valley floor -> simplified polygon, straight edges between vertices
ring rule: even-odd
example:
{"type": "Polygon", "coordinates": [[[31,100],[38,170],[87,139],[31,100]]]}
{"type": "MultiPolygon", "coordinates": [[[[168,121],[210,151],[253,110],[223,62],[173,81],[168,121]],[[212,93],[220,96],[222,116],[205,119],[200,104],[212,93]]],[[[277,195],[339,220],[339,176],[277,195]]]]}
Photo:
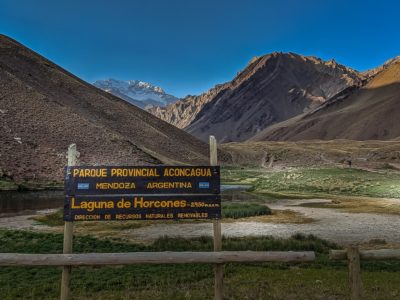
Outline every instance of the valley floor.
{"type": "MultiPolygon", "coordinates": [[[[312,234],[318,237],[332,241],[344,246],[352,244],[367,244],[379,240],[384,243],[395,244],[400,245],[400,236],[399,232],[400,224],[400,217],[396,215],[392,215],[368,213],[350,213],[328,208],[323,208],[303,207],[298,205],[313,203],[330,202],[330,200],[324,200],[320,199],[310,200],[305,199],[299,200],[288,200],[282,199],[279,202],[267,205],[274,210],[288,210],[296,212],[300,214],[305,218],[312,219],[302,224],[288,223],[277,223],[268,221],[269,216],[254,217],[231,222],[222,222],[222,231],[225,236],[234,237],[257,236],[270,235],[276,237],[289,237],[294,234],[298,233],[307,234],[312,234]]],[[[150,241],[166,235],[173,236],[193,237],[207,235],[211,235],[212,231],[212,225],[208,223],[192,224],[157,224],[136,229],[128,230],[121,234],[126,238],[138,241],[142,240],[146,241],[150,241]]]]}
{"type": "MultiPolygon", "coordinates": [[[[352,244],[373,246],[376,242],[400,247],[400,236],[398,229],[400,225],[400,216],[392,214],[370,213],[354,213],[332,208],[313,207],[319,205],[332,202],[332,200],[320,199],[282,199],[268,202],[268,207],[272,209],[273,215],[252,217],[233,220],[222,221],[222,231],[224,236],[231,237],[262,236],[268,235],[276,237],[289,237],[296,233],[309,234],[332,241],[344,246],[352,244]],[[281,218],[276,218],[277,214],[281,218]]],[[[76,232],[81,235],[91,228],[91,234],[102,237],[113,236],[119,237],[129,241],[149,243],[163,236],[184,237],[188,238],[192,237],[211,236],[212,232],[212,224],[208,222],[188,222],[182,223],[170,222],[152,223],[129,227],[123,226],[119,227],[117,223],[108,229],[106,225],[100,224],[96,230],[91,222],[83,227],[77,225],[76,232]]],[[[0,228],[16,230],[31,230],[41,232],[62,232],[63,226],[48,226],[37,222],[34,218],[50,212],[46,210],[33,215],[24,215],[5,218],[0,218],[0,228]]],[[[382,205],[388,205],[395,200],[381,200],[382,205]]]]}
{"type": "MultiPolygon", "coordinates": [[[[328,299],[335,300],[348,299],[348,280],[346,263],[329,261],[327,257],[329,249],[342,248],[354,243],[366,249],[400,248],[400,173],[395,170],[366,170],[341,168],[224,168],[222,174],[225,184],[251,184],[251,190],[228,193],[222,201],[232,203],[251,203],[268,206],[273,214],[235,219],[222,219],[223,250],[311,250],[317,252],[317,260],[309,264],[242,264],[225,266],[225,295],[230,299],[328,299]]],[[[212,266],[183,265],[179,266],[150,266],[145,265],[113,268],[74,268],[72,278],[72,291],[75,299],[212,299],[213,279],[212,266]]],[[[212,249],[211,238],[212,226],[210,222],[189,221],[181,222],[130,221],[126,222],[75,222],[74,252],[178,251],[208,251],[212,249]]],[[[4,217],[0,218],[0,252],[61,253],[62,247],[63,221],[61,211],[52,209],[24,215],[4,217]]],[[[58,297],[61,272],[59,268],[10,268],[0,268],[0,295],[5,299],[54,299],[58,297]]],[[[400,299],[399,261],[362,262],[362,275],[365,299],[400,299]]]]}

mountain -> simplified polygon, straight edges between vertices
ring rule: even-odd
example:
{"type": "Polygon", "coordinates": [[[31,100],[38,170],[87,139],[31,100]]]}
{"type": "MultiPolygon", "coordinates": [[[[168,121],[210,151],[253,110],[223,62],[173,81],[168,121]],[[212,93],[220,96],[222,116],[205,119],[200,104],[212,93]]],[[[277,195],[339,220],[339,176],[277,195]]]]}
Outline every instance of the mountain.
{"type": "Polygon", "coordinates": [[[398,126],[400,113],[400,61],[395,59],[384,65],[375,72],[372,78],[362,88],[349,88],[331,99],[319,107],[310,112],[302,114],[293,118],[274,125],[266,129],[254,136],[251,140],[255,141],[268,140],[291,140],[295,141],[302,140],[320,139],[324,140],[341,139],[364,140],[380,140],[399,139],[400,135],[400,126],[398,126]]]}
{"type": "Polygon", "coordinates": [[[201,139],[206,140],[210,134],[215,135],[220,142],[245,141],[269,126],[310,110],[314,108],[348,87],[361,85],[365,76],[332,60],[326,61],[310,56],[304,56],[292,53],[274,53],[253,58],[244,70],[240,72],[232,81],[219,85],[199,96],[191,96],[162,108],[154,108],[148,111],[164,120],[181,128],[201,139]]]}
{"type": "Polygon", "coordinates": [[[397,56],[393,58],[386,61],[384,64],[372,69],[363,72],[363,75],[368,78],[372,78],[374,76],[378,73],[394,64],[398,62],[400,62],[400,56],[397,56]]]}
{"type": "Polygon", "coordinates": [[[160,106],[162,107],[175,102],[179,100],[178,98],[168,94],[161,88],[146,82],[135,80],[123,81],[109,78],[111,79],[99,80],[93,83],[93,85],[99,88],[131,103],[139,107],[148,109],[155,106],[160,106]]]}
{"type": "Polygon", "coordinates": [[[41,56],[8,37],[0,35],[0,129],[0,177],[5,177],[16,181],[41,180],[54,180],[61,181],[63,177],[63,168],[66,163],[66,151],[69,144],[76,143],[80,154],[79,163],[86,165],[143,165],[167,163],[204,164],[208,162],[208,146],[187,133],[124,101],[87,83],[41,56]]]}
{"type": "Polygon", "coordinates": [[[189,95],[183,99],[176,102],[165,107],[153,107],[148,109],[149,112],[163,120],[179,128],[184,128],[188,126],[195,118],[200,112],[207,103],[209,102],[228,86],[228,83],[225,84],[217,85],[213,88],[202,94],[198,96],[189,95]]]}

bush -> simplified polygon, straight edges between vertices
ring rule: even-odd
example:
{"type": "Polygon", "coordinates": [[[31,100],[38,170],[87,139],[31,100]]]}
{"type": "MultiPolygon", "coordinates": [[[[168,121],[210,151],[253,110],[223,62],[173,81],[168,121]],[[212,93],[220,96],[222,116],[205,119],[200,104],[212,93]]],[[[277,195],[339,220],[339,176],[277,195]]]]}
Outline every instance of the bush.
{"type": "Polygon", "coordinates": [[[225,218],[232,218],[234,219],[255,216],[265,215],[269,215],[272,213],[271,212],[270,208],[264,205],[259,204],[255,203],[222,203],[222,217],[225,218]]]}

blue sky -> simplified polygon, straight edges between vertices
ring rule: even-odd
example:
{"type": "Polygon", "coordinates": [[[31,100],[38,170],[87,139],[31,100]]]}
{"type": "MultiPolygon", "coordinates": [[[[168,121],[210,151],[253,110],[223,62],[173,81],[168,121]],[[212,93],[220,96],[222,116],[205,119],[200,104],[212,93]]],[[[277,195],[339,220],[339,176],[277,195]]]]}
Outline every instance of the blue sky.
{"type": "Polygon", "coordinates": [[[253,56],[279,51],[313,55],[326,59],[335,58],[338,62],[360,70],[377,66],[393,56],[400,55],[400,1],[302,0],[259,1],[245,0],[240,1],[178,0],[107,1],[73,0],[64,1],[50,0],[0,0],[0,32],[15,39],[50,59],[88,82],[110,77],[121,79],[139,79],[159,85],[168,92],[178,96],[201,93],[216,84],[230,80],[242,69],[253,56]]]}

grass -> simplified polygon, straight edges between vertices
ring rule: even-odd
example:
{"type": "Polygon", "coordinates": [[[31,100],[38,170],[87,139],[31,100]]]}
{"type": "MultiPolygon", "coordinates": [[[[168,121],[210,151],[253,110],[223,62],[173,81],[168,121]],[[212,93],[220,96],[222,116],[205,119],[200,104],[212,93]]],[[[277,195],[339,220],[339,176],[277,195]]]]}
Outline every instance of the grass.
{"type": "Polygon", "coordinates": [[[324,208],[339,209],[347,212],[354,213],[376,213],[389,214],[400,215],[400,203],[396,200],[388,200],[383,201],[383,199],[366,197],[337,196],[330,196],[331,202],[325,202],[303,203],[298,206],[317,208],[324,208]]]}
{"type": "MultiPolygon", "coordinates": [[[[327,260],[328,249],[339,248],[334,244],[315,237],[298,234],[288,239],[282,239],[270,237],[223,238],[223,250],[254,250],[258,251],[271,250],[309,250],[317,252],[317,260],[313,263],[286,263],[226,264],[225,269],[225,295],[229,299],[347,299],[347,274],[345,262],[335,262],[327,260]]],[[[137,265],[133,266],[92,268],[74,268],[72,274],[72,291],[74,299],[211,299],[213,291],[213,267],[208,265],[137,265]]],[[[57,299],[59,295],[59,284],[61,276],[61,268],[48,268],[2,267],[0,271],[0,291],[1,299],[57,299]]],[[[101,240],[88,236],[79,236],[74,238],[74,252],[178,251],[212,251],[212,240],[208,236],[188,239],[163,237],[148,245],[128,243],[117,239],[101,240]]],[[[400,277],[395,275],[400,269],[400,262],[370,262],[363,264],[362,274],[367,295],[366,299],[392,299],[400,294],[400,277]]],[[[62,253],[62,234],[48,234],[23,231],[14,231],[0,230],[0,252],[41,253],[62,253]]]]}
{"type": "Polygon", "coordinates": [[[0,191],[11,191],[18,190],[18,186],[15,182],[10,180],[0,179],[0,191]]]}
{"type": "Polygon", "coordinates": [[[383,172],[373,172],[364,170],[345,168],[295,168],[277,171],[270,171],[263,169],[231,169],[223,170],[222,177],[224,182],[243,183],[251,181],[256,192],[279,196],[279,194],[296,196],[297,195],[306,196],[320,194],[363,196],[383,198],[400,198],[400,173],[391,171],[383,172]]]}
{"type": "Polygon", "coordinates": [[[63,190],[64,186],[63,182],[51,181],[25,181],[20,183],[19,182],[18,188],[19,190],[24,191],[31,191],[50,190],[63,190]]]}
{"type": "Polygon", "coordinates": [[[0,178],[0,191],[29,191],[52,190],[62,190],[63,188],[63,184],[62,182],[50,181],[25,181],[18,183],[12,180],[8,179],[0,178]]]}
{"type": "MultiPolygon", "coordinates": [[[[235,219],[256,216],[271,215],[271,210],[267,206],[256,203],[244,203],[222,202],[222,218],[231,218],[235,219]]],[[[77,228],[92,229],[96,231],[116,230],[133,229],[149,225],[155,222],[150,221],[135,221],[113,222],[106,222],[78,222],[76,226],[77,228]]],[[[49,226],[64,226],[63,215],[62,209],[48,214],[35,216],[32,219],[42,224],[49,226]]]]}
{"type": "Polygon", "coordinates": [[[49,226],[62,226],[64,225],[63,216],[63,210],[57,210],[57,211],[42,215],[39,215],[32,217],[32,219],[42,224],[49,226]]]}
{"type": "Polygon", "coordinates": [[[226,203],[222,203],[222,217],[225,218],[231,218],[235,219],[248,217],[255,216],[267,215],[271,215],[271,210],[267,206],[255,203],[235,203],[230,202],[226,203]]]}
{"type": "Polygon", "coordinates": [[[271,215],[255,217],[254,216],[251,220],[253,221],[266,223],[283,224],[291,223],[292,224],[303,224],[315,222],[316,220],[312,218],[306,217],[301,213],[288,209],[284,209],[286,210],[273,210],[271,215]]]}
{"type": "MultiPolygon", "coordinates": [[[[124,221],[120,222],[114,221],[103,221],[99,222],[91,221],[84,222],[76,222],[74,226],[74,230],[75,234],[81,235],[86,234],[89,232],[94,236],[101,237],[114,236],[118,236],[121,231],[133,229],[151,225],[157,221],[124,221]]],[[[43,215],[37,215],[30,218],[40,224],[48,226],[53,227],[55,232],[61,232],[64,225],[63,216],[63,210],[59,210],[43,215]]]]}
{"type": "MultiPolygon", "coordinates": [[[[271,250],[309,250],[317,252],[317,260],[311,263],[226,264],[225,269],[225,294],[228,299],[348,299],[347,268],[345,262],[334,262],[327,259],[328,250],[339,246],[312,236],[297,235],[287,239],[269,237],[223,238],[223,250],[254,250],[258,251],[271,250]]],[[[361,209],[371,212],[400,212],[398,205],[388,206],[377,198],[400,198],[400,174],[393,170],[383,170],[376,172],[344,168],[319,168],[305,169],[301,168],[273,171],[257,168],[252,169],[222,168],[222,176],[224,183],[253,184],[253,192],[267,199],[290,198],[308,198],[323,197],[334,199],[332,204],[313,204],[319,207],[334,207],[356,212],[361,209]]],[[[139,265],[135,266],[92,268],[74,268],[72,276],[72,292],[75,299],[211,299],[213,292],[213,268],[208,265],[139,265]]],[[[76,230],[78,234],[74,239],[74,252],[120,252],[143,251],[211,251],[213,242],[210,237],[190,238],[192,239],[163,237],[147,245],[131,243],[116,237],[119,230],[152,224],[142,221],[140,222],[102,222],[83,222],[77,223],[76,230]],[[83,234],[89,232],[93,235],[100,231],[115,232],[114,237],[97,239],[83,234]]],[[[58,299],[61,268],[34,268],[9,267],[0,269],[0,299],[58,299]]],[[[400,261],[369,261],[362,263],[362,277],[366,299],[400,299],[400,261]]],[[[62,234],[55,234],[0,230],[0,252],[53,253],[62,253],[62,234]]],[[[223,209],[232,213],[232,217],[247,210],[257,214],[261,209],[263,202],[240,205],[240,209],[235,208],[236,203],[223,203],[223,209]]],[[[51,216],[47,215],[35,220],[54,226],[62,225],[61,212],[57,212],[51,216]]],[[[253,216],[260,219],[275,218],[280,212],[273,212],[272,216],[253,216]]],[[[379,240],[378,248],[387,248],[379,240]]]]}
{"type": "Polygon", "coordinates": [[[400,215],[400,202],[383,198],[389,198],[400,199],[400,172],[392,171],[373,171],[345,168],[333,168],[324,167],[320,168],[292,168],[283,170],[251,169],[234,168],[222,169],[222,177],[224,182],[232,182],[237,184],[248,182],[247,177],[251,177],[253,188],[253,194],[264,197],[267,199],[331,199],[332,203],[312,203],[302,204],[302,206],[321,208],[335,208],[354,213],[379,213],[400,215]]]}

